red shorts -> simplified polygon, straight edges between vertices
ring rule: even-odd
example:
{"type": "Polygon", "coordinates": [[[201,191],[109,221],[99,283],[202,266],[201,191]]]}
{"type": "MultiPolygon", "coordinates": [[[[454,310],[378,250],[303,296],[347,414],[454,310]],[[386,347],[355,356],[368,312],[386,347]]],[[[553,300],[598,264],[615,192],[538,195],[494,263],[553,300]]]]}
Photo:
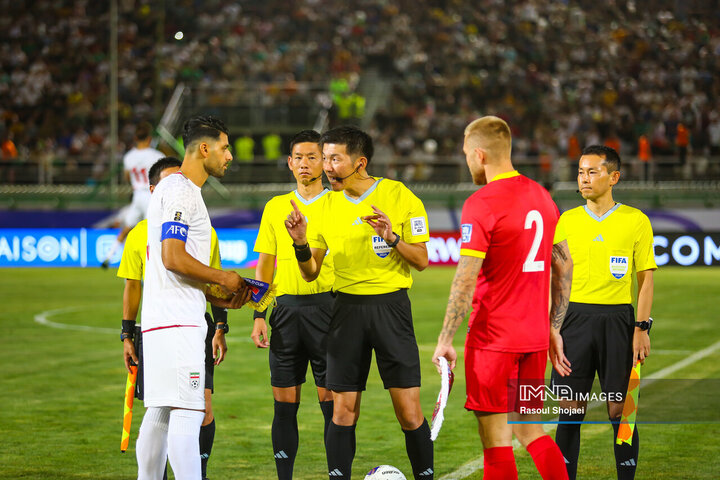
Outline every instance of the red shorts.
{"type": "Polygon", "coordinates": [[[547,360],[547,350],[535,352],[521,353],[500,352],[474,348],[465,346],[465,365],[467,398],[465,408],[474,411],[500,413],[516,411],[522,413],[521,407],[535,409],[542,408],[542,389],[545,384],[544,378],[547,360]]]}

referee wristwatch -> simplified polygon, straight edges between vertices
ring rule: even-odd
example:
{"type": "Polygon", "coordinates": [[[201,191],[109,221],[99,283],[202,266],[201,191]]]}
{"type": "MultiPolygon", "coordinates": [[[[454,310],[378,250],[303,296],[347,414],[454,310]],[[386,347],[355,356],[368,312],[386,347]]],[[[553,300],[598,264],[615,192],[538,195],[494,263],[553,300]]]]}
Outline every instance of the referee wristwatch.
{"type": "Polygon", "coordinates": [[[223,331],[226,335],[229,331],[229,325],[226,323],[217,323],[216,326],[216,331],[223,331]]]}
{"type": "Polygon", "coordinates": [[[132,333],[126,332],[121,332],[120,337],[121,341],[125,342],[123,341],[126,339],[134,340],[134,336],[132,333]]]}
{"type": "Polygon", "coordinates": [[[646,331],[649,333],[653,323],[653,319],[649,316],[648,321],[639,322],[635,322],[635,327],[640,329],[642,331],[646,331]]]}

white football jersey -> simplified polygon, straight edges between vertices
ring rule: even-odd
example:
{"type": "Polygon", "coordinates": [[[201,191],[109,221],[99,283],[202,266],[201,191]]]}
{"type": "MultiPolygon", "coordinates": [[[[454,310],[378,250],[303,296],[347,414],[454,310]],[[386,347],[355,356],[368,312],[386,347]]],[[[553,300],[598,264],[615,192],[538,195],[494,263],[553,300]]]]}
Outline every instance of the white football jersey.
{"type": "Polygon", "coordinates": [[[148,208],[147,227],[148,236],[146,268],[142,309],[143,331],[159,327],[180,326],[206,326],[204,315],[206,309],[205,284],[174,273],[165,268],[161,255],[162,238],[176,238],[185,241],[187,252],[202,264],[209,265],[211,252],[211,225],[209,215],[201,194],[201,189],[181,173],[181,171],[164,178],[155,189],[148,208]]]}
{"type": "Polygon", "coordinates": [[[138,149],[134,147],[124,155],[123,160],[124,168],[129,174],[132,187],[134,192],[141,191],[149,191],[149,170],[156,161],[165,156],[163,153],[153,148],[138,149]]]}

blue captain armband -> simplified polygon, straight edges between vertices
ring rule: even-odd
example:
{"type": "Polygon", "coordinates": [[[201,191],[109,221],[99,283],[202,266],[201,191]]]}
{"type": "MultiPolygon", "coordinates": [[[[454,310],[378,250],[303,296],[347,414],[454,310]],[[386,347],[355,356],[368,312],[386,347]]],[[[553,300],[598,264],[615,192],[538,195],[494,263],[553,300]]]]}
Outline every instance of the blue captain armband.
{"type": "Polygon", "coordinates": [[[187,240],[188,229],[187,225],[177,222],[166,222],[162,224],[161,241],[172,238],[173,239],[177,239],[186,242],[187,240]]]}

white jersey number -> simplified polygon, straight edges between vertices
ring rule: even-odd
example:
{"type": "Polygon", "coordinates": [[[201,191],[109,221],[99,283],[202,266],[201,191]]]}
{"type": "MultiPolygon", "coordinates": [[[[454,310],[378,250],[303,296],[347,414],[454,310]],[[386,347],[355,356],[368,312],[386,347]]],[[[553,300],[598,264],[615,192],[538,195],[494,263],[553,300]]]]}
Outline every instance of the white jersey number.
{"type": "Polygon", "coordinates": [[[527,230],[532,228],[534,223],[536,226],[535,235],[528,255],[523,265],[523,272],[540,272],[545,270],[544,260],[535,260],[539,250],[543,236],[543,220],[541,214],[536,210],[531,210],[526,216],[524,228],[527,230]]]}

